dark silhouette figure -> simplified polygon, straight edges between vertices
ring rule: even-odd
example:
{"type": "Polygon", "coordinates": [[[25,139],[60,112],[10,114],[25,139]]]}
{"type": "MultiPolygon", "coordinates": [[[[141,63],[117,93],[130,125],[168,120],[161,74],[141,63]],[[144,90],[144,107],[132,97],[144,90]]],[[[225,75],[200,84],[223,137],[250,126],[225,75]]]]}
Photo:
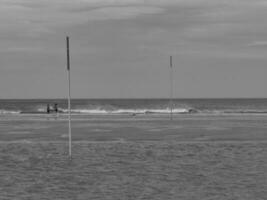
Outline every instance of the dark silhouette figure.
{"type": "Polygon", "coordinates": [[[58,113],[58,107],[56,102],[54,105],[54,112],[58,113]]]}
{"type": "Polygon", "coordinates": [[[51,105],[47,104],[47,112],[49,115],[50,111],[50,106],[51,105]]]}

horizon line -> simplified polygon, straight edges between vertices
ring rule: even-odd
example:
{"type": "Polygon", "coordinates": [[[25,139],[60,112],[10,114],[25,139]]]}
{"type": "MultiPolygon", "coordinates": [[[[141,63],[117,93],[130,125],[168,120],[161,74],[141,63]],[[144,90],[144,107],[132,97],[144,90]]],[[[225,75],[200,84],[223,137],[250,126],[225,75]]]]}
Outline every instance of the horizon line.
{"type": "MultiPolygon", "coordinates": [[[[128,98],[113,98],[115,97],[107,98],[108,97],[97,98],[79,97],[74,97],[76,98],[72,98],[72,100],[144,100],[148,99],[153,100],[153,99],[160,100],[169,100],[169,98],[167,97],[146,97],[128,98]]],[[[182,99],[180,100],[187,99],[267,99],[267,97],[178,97],[176,98],[175,96],[174,100],[177,100],[182,99]]],[[[33,98],[0,98],[0,100],[52,100],[56,99],[61,100],[66,100],[69,98],[65,97],[64,98],[60,97],[52,98],[35,97],[33,98]]]]}

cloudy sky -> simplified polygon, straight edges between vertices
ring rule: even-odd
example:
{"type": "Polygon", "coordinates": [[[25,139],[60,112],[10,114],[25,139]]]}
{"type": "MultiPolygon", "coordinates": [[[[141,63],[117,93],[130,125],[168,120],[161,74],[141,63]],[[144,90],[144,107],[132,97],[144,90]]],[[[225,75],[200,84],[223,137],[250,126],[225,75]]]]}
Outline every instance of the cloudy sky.
{"type": "Polygon", "coordinates": [[[67,94],[66,48],[65,35],[70,35],[71,56],[72,96],[76,98],[157,98],[169,96],[169,56],[172,55],[174,60],[174,96],[178,98],[199,97],[267,97],[267,0],[0,0],[0,98],[64,98],[67,94]]]}

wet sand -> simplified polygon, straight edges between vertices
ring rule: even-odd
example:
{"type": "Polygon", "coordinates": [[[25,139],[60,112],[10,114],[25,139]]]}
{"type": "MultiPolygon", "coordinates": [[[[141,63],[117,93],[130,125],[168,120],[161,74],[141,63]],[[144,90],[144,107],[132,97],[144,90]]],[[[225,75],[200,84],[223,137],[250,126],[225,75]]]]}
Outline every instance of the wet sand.
{"type": "Polygon", "coordinates": [[[248,115],[230,116],[192,116],[188,115],[176,116],[172,122],[166,116],[73,116],[73,160],[69,160],[67,154],[68,150],[67,141],[68,125],[65,116],[61,116],[57,119],[42,115],[36,116],[27,115],[23,116],[0,116],[0,199],[120,199],[259,199],[266,199],[267,192],[267,116],[248,115]]]}

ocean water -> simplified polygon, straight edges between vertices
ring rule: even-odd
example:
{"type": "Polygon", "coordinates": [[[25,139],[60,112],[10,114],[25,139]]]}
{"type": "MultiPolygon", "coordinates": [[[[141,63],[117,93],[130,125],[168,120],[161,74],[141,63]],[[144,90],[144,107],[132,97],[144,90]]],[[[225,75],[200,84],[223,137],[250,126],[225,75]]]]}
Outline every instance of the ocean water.
{"type": "MultiPolygon", "coordinates": [[[[262,98],[260,99],[174,99],[171,103],[169,99],[73,99],[71,104],[72,108],[72,113],[81,114],[167,114],[171,112],[171,104],[173,109],[172,112],[175,114],[244,114],[267,114],[267,99],[262,98]]],[[[5,100],[0,100],[0,114],[37,114],[46,113],[46,108],[49,103],[51,107],[56,103],[58,104],[59,112],[63,113],[67,113],[67,99],[61,99],[7,99],[5,100]]]]}

